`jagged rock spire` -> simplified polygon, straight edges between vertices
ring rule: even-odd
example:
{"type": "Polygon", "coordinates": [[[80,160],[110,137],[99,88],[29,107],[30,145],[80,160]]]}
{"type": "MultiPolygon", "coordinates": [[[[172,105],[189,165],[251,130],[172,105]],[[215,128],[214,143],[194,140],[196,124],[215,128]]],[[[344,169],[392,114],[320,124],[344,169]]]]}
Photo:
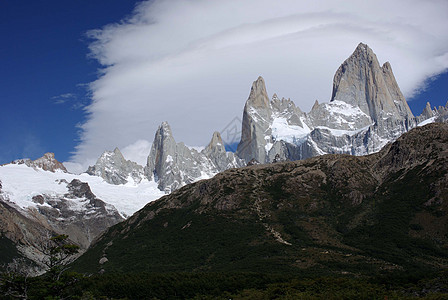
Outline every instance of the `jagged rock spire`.
{"type": "Polygon", "coordinates": [[[214,132],[212,138],[210,142],[205,149],[206,152],[209,152],[215,149],[220,152],[225,152],[225,147],[221,136],[219,132],[214,132]]]}
{"type": "Polygon", "coordinates": [[[241,166],[242,162],[231,153],[226,153],[223,142],[219,133],[215,132],[208,146],[200,153],[196,149],[191,149],[182,143],[176,143],[172,135],[171,129],[167,122],[163,122],[159,127],[155,136],[145,170],[145,175],[149,180],[154,179],[158,182],[158,187],[162,190],[169,192],[179,188],[184,185],[191,183],[203,176],[210,177],[217,173],[229,168],[241,166]]]}
{"type": "Polygon", "coordinates": [[[269,99],[267,95],[264,79],[260,76],[252,85],[251,91],[244,108],[243,115],[241,140],[237,148],[237,155],[244,160],[249,161],[254,158],[259,161],[264,162],[266,161],[266,154],[265,147],[267,143],[272,141],[266,139],[266,137],[270,140],[271,134],[269,127],[271,119],[272,111],[269,99]]]}
{"type": "Polygon", "coordinates": [[[264,80],[260,75],[257,80],[253,82],[249,97],[247,101],[247,105],[248,103],[251,107],[258,108],[265,108],[265,109],[270,107],[269,100],[266,89],[264,80]]]}
{"type": "Polygon", "coordinates": [[[125,159],[118,147],[117,147],[112,151],[105,151],[100,157],[97,161],[94,166],[90,166],[86,172],[91,175],[102,177],[108,183],[117,185],[122,184],[128,183],[129,176],[133,179],[135,183],[140,183],[144,176],[143,173],[143,167],[134,162],[125,159]]]}
{"type": "Polygon", "coordinates": [[[148,155],[147,165],[145,169],[145,173],[146,177],[150,180],[156,175],[156,180],[163,173],[167,166],[167,164],[172,162],[175,157],[176,149],[176,143],[172,134],[171,128],[167,122],[163,122],[158,128],[156,132],[149,156],[148,155]]]}
{"type": "Polygon", "coordinates": [[[360,43],[352,54],[339,68],[334,76],[333,89],[331,101],[340,100],[358,107],[375,121],[386,119],[393,116],[405,119],[411,119],[413,116],[411,111],[399,88],[392,71],[390,64],[387,61],[381,68],[375,54],[366,44],[360,43]]]}
{"type": "Polygon", "coordinates": [[[431,108],[431,106],[429,102],[428,101],[421,115],[424,119],[426,119],[430,118],[434,116],[434,112],[431,108]]]}

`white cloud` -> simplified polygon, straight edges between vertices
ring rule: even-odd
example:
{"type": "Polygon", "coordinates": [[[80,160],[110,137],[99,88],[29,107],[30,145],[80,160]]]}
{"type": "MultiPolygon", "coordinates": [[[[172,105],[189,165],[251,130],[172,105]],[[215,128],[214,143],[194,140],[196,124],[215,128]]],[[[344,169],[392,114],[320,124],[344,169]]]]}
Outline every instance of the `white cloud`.
{"type": "Polygon", "coordinates": [[[130,18],[89,33],[93,41],[90,47],[93,56],[104,65],[101,78],[91,84],[92,102],[86,109],[89,115],[87,122],[82,127],[81,141],[72,160],[80,163],[99,156],[105,149],[124,148],[141,140],[152,140],[158,125],[164,120],[170,123],[176,140],[191,145],[206,145],[214,130],[220,130],[236,117],[240,117],[252,83],[260,75],[264,77],[269,95],[276,93],[281,97],[291,98],[302,110],[309,111],[315,99],[323,103],[330,100],[333,74],[338,67],[353,51],[359,42],[367,43],[376,53],[381,63],[390,60],[399,85],[407,98],[423,87],[424,80],[448,69],[448,21],[446,17],[448,2],[442,0],[352,1],[240,0],[213,1],[199,0],[158,0],[141,3],[130,18]]]}
{"type": "Polygon", "coordinates": [[[91,165],[91,163],[79,163],[73,162],[67,161],[69,162],[63,162],[63,164],[70,173],[75,174],[80,174],[86,171],[89,165],[91,165]]]}
{"type": "Polygon", "coordinates": [[[149,141],[145,140],[139,140],[134,143],[125,147],[121,151],[124,157],[128,160],[134,161],[143,166],[145,166],[147,162],[147,158],[150,152],[152,144],[149,141]]]}
{"type": "Polygon", "coordinates": [[[59,104],[63,104],[67,103],[67,102],[72,100],[76,100],[76,95],[71,93],[67,93],[52,97],[53,103],[59,105],[59,104]]]}

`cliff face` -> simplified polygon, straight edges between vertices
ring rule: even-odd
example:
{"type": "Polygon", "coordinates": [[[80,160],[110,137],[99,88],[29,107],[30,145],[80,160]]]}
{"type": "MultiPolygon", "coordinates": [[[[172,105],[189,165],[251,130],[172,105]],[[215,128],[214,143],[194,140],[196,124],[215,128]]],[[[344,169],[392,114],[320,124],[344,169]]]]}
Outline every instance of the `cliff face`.
{"type": "Polygon", "coordinates": [[[448,124],[431,124],[410,131],[378,153],[369,156],[325,155],[301,161],[276,163],[229,170],[221,173],[212,178],[188,185],[148,205],[129,219],[113,227],[75,263],[79,270],[94,272],[101,270],[108,272],[144,270],[149,271],[232,271],[239,270],[280,271],[305,269],[326,273],[363,273],[396,270],[425,270],[447,268],[448,240],[448,124]],[[98,263],[105,256],[108,261],[102,264],[98,263]]]}
{"type": "Polygon", "coordinates": [[[189,148],[184,144],[175,142],[171,129],[168,123],[164,122],[159,127],[155,135],[154,141],[145,168],[145,174],[148,179],[156,181],[160,189],[170,192],[188,184],[203,178],[209,178],[218,173],[227,169],[244,166],[244,162],[232,153],[226,152],[220,134],[215,132],[207,147],[200,152],[195,149],[189,148]]]}
{"type": "Polygon", "coordinates": [[[406,101],[399,88],[392,71],[391,65],[387,62],[381,67],[372,50],[367,45],[360,43],[354,52],[339,68],[334,76],[333,91],[331,101],[339,100],[360,108],[362,112],[368,115],[375,123],[385,118],[413,119],[413,115],[406,101]]]}
{"type": "Polygon", "coordinates": [[[275,156],[285,160],[300,160],[320,155],[340,153],[355,155],[364,155],[377,152],[389,142],[396,140],[401,135],[425,120],[433,121],[446,115],[446,108],[442,107],[432,110],[429,105],[420,116],[414,117],[394,77],[391,66],[387,61],[381,66],[371,48],[361,43],[347,60],[339,67],[334,76],[332,97],[329,103],[320,103],[316,101],[310,113],[304,113],[290,100],[280,99],[274,94],[272,100],[268,101],[264,80],[260,77],[254,82],[243,112],[241,141],[236,154],[247,161],[254,159],[262,163],[274,162],[275,156]]]}

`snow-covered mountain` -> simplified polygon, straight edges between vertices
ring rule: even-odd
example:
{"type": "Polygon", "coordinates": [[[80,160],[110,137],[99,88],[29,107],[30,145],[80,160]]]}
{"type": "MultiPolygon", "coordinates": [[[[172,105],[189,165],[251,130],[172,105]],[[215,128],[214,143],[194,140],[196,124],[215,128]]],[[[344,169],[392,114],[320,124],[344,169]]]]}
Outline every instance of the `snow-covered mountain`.
{"type": "Polygon", "coordinates": [[[219,133],[215,132],[210,142],[205,148],[200,151],[198,149],[186,146],[183,142],[176,143],[172,134],[171,128],[167,122],[163,122],[159,127],[156,132],[150,153],[147,159],[147,163],[145,167],[139,165],[134,162],[125,160],[118,147],[113,152],[105,151],[97,161],[95,165],[88,168],[87,173],[93,175],[100,176],[107,182],[113,184],[125,184],[129,182],[138,184],[143,180],[156,182],[159,189],[166,193],[170,192],[195,181],[212,177],[218,173],[230,168],[234,168],[241,167],[246,165],[244,161],[237,157],[234,153],[226,152],[222,139],[219,133]]]}
{"type": "Polygon", "coordinates": [[[123,155],[119,149],[116,147],[114,151],[105,151],[97,161],[95,165],[88,168],[89,169],[85,172],[90,175],[102,177],[106,182],[116,185],[131,183],[139,183],[145,178],[144,173],[143,167],[134,162],[125,159],[123,155]]]}
{"type": "Polygon", "coordinates": [[[67,172],[61,163],[56,161],[53,154],[47,154],[35,161],[27,160],[19,160],[7,165],[0,166],[0,234],[13,242],[21,254],[38,263],[42,254],[40,247],[48,238],[55,234],[68,234],[71,240],[85,250],[95,238],[99,236],[104,230],[128,217],[151,201],[160,198],[164,193],[159,190],[156,183],[143,179],[138,185],[131,183],[116,185],[108,183],[100,177],[87,174],[75,175],[67,172]],[[59,166],[54,168],[48,166],[59,166]]]}
{"type": "Polygon", "coordinates": [[[448,107],[431,110],[429,102],[421,116],[414,117],[398,86],[389,63],[387,62],[381,66],[372,50],[367,45],[360,43],[354,52],[339,68],[334,77],[332,98],[329,103],[320,104],[316,102],[309,113],[304,113],[291,100],[279,99],[276,95],[269,101],[264,80],[260,77],[254,82],[243,112],[242,136],[236,154],[247,161],[254,159],[262,163],[274,162],[275,157],[285,160],[298,160],[330,153],[343,153],[355,155],[363,155],[377,152],[384,146],[420,123],[433,121],[448,114],[448,107]]]}
{"type": "Polygon", "coordinates": [[[244,166],[249,162],[269,163],[281,160],[298,160],[330,153],[343,153],[355,155],[363,155],[377,152],[384,146],[420,123],[427,123],[448,116],[448,107],[431,108],[429,102],[421,115],[416,117],[412,113],[398,86],[392,71],[391,65],[387,62],[380,66],[376,55],[367,45],[360,43],[352,54],[338,69],[334,77],[332,98],[329,103],[315,103],[311,111],[306,114],[289,99],[279,99],[276,94],[269,100],[264,80],[261,76],[253,83],[249,96],[244,107],[243,114],[241,139],[235,154],[226,151],[219,133],[215,133],[209,145],[203,151],[198,151],[174,140],[170,127],[167,122],[162,123],[157,130],[147,162],[146,166],[140,166],[125,159],[117,148],[114,152],[106,151],[87,172],[101,177],[108,182],[114,184],[123,184],[129,181],[138,182],[144,178],[150,181],[155,181],[160,189],[168,193],[185,185],[201,179],[209,178],[227,169],[244,166]]]}

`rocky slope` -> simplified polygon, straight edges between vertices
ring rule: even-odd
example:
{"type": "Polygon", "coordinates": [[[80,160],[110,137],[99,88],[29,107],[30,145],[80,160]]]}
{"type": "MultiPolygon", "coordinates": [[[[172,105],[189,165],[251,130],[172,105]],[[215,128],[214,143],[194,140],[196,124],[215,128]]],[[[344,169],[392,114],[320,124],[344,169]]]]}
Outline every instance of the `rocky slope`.
{"type": "Polygon", "coordinates": [[[401,271],[438,270],[448,267],[448,123],[435,123],[413,129],[377,153],[361,157],[338,154],[325,155],[301,161],[275,163],[228,170],[210,179],[193,183],[149,204],[126,221],[111,227],[75,264],[76,269],[87,272],[176,271],[302,271],[318,273],[355,274],[401,271]]]}

